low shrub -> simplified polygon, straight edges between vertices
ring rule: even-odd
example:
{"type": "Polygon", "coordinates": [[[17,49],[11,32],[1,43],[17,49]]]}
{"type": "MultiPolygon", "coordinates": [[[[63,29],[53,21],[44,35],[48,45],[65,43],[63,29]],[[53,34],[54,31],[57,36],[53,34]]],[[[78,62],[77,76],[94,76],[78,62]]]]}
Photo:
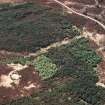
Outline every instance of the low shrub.
{"type": "Polygon", "coordinates": [[[38,70],[40,75],[42,78],[42,79],[46,79],[51,77],[56,73],[57,69],[56,63],[55,65],[51,60],[52,59],[50,59],[43,55],[40,56],[39,56],[33,61],[33,65],[36,67],[34,68],[38,70]]]}

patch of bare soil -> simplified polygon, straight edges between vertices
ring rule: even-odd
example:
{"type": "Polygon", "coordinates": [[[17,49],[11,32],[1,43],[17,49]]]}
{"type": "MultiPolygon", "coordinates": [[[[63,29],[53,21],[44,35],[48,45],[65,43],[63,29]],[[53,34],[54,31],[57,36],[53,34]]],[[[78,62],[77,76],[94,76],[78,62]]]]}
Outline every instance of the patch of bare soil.
{"type": "Polygon", "coordinates": [[[97,66],[97,70],[99,78],[99,83],[103,83],[105,86],[105,61],[100,62],[97,66]]]}
{"type": "Polygon", "coordinates": [[[28,52],[19,52],[21,53],[15,52],[11,52],[3,50],[1,50],[0,53],[0,59],[4,58],[15,57],[20,56],[24,56],[28,55],[28,52]]]}
{"type": "Polygon", "coordinates": [[[33,91],[38,90],[41,86],[41,79],[38,74],[39,73],[35,71],[34,67],[29,66],[25,65],[24,66],[19,64],[9,64],[7,65],[0,65],[0,102],[8,100],[17,98],[25,96],[31,95],[33,91]]]}
{"type": "Polygon", "coordinates": [[[0,0],[0,3],[21,3],[25,1],[30,1],[28,0],[0,0]]]}

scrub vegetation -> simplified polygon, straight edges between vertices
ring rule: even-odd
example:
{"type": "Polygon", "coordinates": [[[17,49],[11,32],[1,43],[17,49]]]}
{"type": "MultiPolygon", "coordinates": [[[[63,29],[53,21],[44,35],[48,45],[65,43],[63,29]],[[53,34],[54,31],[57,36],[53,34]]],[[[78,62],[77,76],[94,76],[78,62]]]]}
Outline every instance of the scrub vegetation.
{"type": "Polygon", "coordinates": [[[12,100],[6,100],[0,103],[0,105],[105,105],[105,89],[96,85],[99,79],[96,70],[97,64],[103,59],[97,55],[95,51],[91,47],[88,39],[84,38],[75,38],[81,35],[81,31],[75,26],[70,23],[70,19],[63,15],[61,7],[54,8],[47,6],[42,5],[36,2],[37,3],[28,3],[17,5],[10,4],[6,4],[0,5],[2,9],[0,13],[0,49],[15,52],[19,52],[19,53],[23,52],[34,53],[42,48],[49,46],[50,44],[64,40],[73,39],[70,43],[65,44],[58,47],[51,47],[48,51],[37,56],[17,56],[0,58],[0,64],[8,64],[15,63],[13,64],[32,65],[39,74],[44,85],[39,91],[34,91],[30,96],[22,97],[12,100]]]}

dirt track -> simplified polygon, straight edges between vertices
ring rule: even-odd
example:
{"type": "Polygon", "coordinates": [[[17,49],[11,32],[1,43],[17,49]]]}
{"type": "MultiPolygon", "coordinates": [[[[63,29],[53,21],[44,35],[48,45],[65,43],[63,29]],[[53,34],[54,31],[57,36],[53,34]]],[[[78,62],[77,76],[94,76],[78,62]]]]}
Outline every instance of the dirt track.
{"type": "Polygon", "coordinates": [[[28,0],[0,0],[0,3],[14,3],[18,2],[18,3],[26,1],[30,1],[28,0]]]}

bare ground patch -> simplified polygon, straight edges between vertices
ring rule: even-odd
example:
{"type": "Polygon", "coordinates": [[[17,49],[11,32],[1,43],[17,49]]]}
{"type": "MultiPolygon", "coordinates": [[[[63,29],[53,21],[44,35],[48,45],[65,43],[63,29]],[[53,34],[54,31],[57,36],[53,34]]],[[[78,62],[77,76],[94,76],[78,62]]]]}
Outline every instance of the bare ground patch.
{"type": "Polygon", "coordinates": [[[7,65],[0,65],[0,101],[4,101],[17,98],[25,96],[27,96],[31,95],[34,90],[38,90],[41,86],[41,79],[38,74],[39,73],[35,71],[34,67],[29,66],[25,65],[24,66],[19,64],[11,64],[7,65]]]}

